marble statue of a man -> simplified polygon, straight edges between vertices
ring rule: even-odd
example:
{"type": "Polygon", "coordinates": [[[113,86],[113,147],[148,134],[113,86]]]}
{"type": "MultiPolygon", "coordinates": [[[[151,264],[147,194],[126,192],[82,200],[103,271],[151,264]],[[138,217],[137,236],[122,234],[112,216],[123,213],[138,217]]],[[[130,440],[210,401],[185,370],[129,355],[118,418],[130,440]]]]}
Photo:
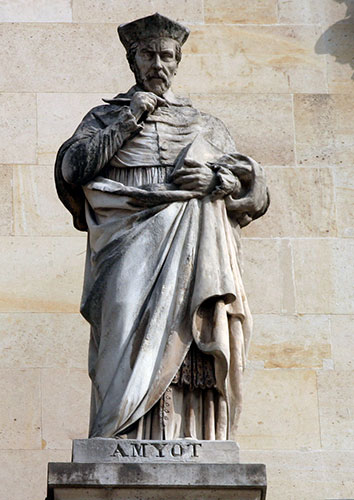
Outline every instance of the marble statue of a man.
{"type": "Polygon", "coordinates": [[[73,215],[75,228],[88,232],[88,244],[81,312],[90,324],[89,372],[92,382],[90,437],[125,437],[141,439],[172,439],[188,437],[198,439],[222,440],[234,438],[241,405],[242,374],[251,330],[251,318],[241,278],[239,258],[239,229],[266,212],[269,202],[263,170],[254,160],[238,153],[234,141],[221,121],[194,108],[188,99],[179,98],[172,93],[171,84],[181,58],[181,47],[189,35],[187,27],[157,14],[119,26],[118,31],[137,83],[132,88],[90,111],[84,118],[72,137],[63,144],[58,153],[56,165],[56,181],[59,197],[73,215]]]}

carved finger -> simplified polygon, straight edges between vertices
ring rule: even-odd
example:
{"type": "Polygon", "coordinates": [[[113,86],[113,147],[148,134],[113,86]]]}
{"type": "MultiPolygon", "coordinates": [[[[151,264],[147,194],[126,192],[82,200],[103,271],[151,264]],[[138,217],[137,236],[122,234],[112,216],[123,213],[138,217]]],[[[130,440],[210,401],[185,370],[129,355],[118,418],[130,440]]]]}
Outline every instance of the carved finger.
{"type": "Polygon", "coordinates": [[[197,167],[201,168],[205,168],[205,165],[201,163],[194,160],[188,159],[187,159],[183,162],[190,167],[194,168],[197,167]]]}
{"type": "Polygon", "coordinates": [[[198,176],[192,175],[185,175],[178,177],[175,181],[176,184],[184,184],[196,181],[197,182],[200,180],[198,176]]]}
{"type": "Polygon", "coordinates": [[[181,167],[174,175],[175,177],[179,177],[187,175],[199,175],[203,174],[203,170],[200,168],[195,167],[192,171],[191,168],[187,167],[181,167]]]}
{"type": "Polygon", "coordinates": [[[192,181],[194,182],[188,182],[190,183],[183,184],[182,188],[188,190],[195,190],[199,192],[203,189],[197,181],[192,181]]]}

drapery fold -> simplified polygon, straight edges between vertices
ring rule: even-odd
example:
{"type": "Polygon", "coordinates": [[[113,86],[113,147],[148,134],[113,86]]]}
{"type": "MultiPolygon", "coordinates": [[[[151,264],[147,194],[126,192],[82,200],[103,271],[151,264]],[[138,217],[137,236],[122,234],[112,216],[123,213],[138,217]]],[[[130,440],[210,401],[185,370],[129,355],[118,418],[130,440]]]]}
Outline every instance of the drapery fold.
{"type": "MultiPolygon", "coordinates": [[[[88,224],[90,255],[87,262],[82,309],[83,314],[93,326],[93,337],[90,347],[90,373],[93,383],[94,408],[90,436],[109,436],[121,433],[149,411],[159,400],[169,386],[193,340],[200,351],[213,355],[215,362],[215,372],[218,390],[226,402],[229,414],[234,413],[239,403],[239,381],[230,372],[231,363],[239,359],[237,370],[243,370],[243,351],[250,332],[250,317],[239,271],[235,238],[227,216],[223,199],[216,201],[192,199],[140,209],[129,203],[134,199],[104,190],[104,186],[111,188],[115,182],[119,191],[119,182],[101,180],[84,188],[87,201],[86,218],[88,224]],[[236,323],[242,334],[237,340],[231,338],[236,323]]],[[[225,434],[230,437],[233,429],[229,426],[225,434]]]]}

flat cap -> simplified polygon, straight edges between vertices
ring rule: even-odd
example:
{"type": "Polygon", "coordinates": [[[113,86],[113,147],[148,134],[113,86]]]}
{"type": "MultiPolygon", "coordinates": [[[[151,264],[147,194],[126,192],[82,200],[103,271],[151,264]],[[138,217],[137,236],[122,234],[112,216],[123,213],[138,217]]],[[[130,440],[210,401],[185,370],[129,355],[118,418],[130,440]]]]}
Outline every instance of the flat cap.
{"type": "Polygon", "coordinates": [[[129,23],[122,24],[118,26],[118,34],[120,39],[127,51],[132,43],[140,41],[145,39],[159,37],[171,38],[177,41],[182,45],[188,38],[190,30],[181,24],[157,13],[153,14],[153,15],[138,19],[129,23]]]}

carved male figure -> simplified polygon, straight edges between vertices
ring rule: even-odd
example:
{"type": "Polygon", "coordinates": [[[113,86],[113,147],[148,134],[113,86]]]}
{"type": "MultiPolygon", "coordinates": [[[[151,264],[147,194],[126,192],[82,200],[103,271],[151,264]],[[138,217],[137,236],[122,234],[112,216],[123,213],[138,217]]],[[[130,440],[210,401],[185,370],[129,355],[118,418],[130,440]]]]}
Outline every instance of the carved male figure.
{"type": "Polygon", "coordinates": [[[234,439],[241,406],[242,373],[251,330],[251,318],[241,278],[239,258],[239,228],[266,213],[269,201],[263,171],[254,160],[238,153],[234,141],[221,121],[193,108],[189,100],[176,97],[170,88],[181,58],[181,47],[190,33],[186,27],[158,14],[118,26],[119,36],[127,51],[127,57],[137,82],[130,90],[91,110],[85,117],[73,135],[59,150],[56,165],[56,181],[60,198],[73,215],[75,228],[88,232],[88,244],[81,312],[91,325],[89,372],[92,382],[90,437],[127,437],[141,439],[173,439],[185,437],[200,439],[234,439]]]}

